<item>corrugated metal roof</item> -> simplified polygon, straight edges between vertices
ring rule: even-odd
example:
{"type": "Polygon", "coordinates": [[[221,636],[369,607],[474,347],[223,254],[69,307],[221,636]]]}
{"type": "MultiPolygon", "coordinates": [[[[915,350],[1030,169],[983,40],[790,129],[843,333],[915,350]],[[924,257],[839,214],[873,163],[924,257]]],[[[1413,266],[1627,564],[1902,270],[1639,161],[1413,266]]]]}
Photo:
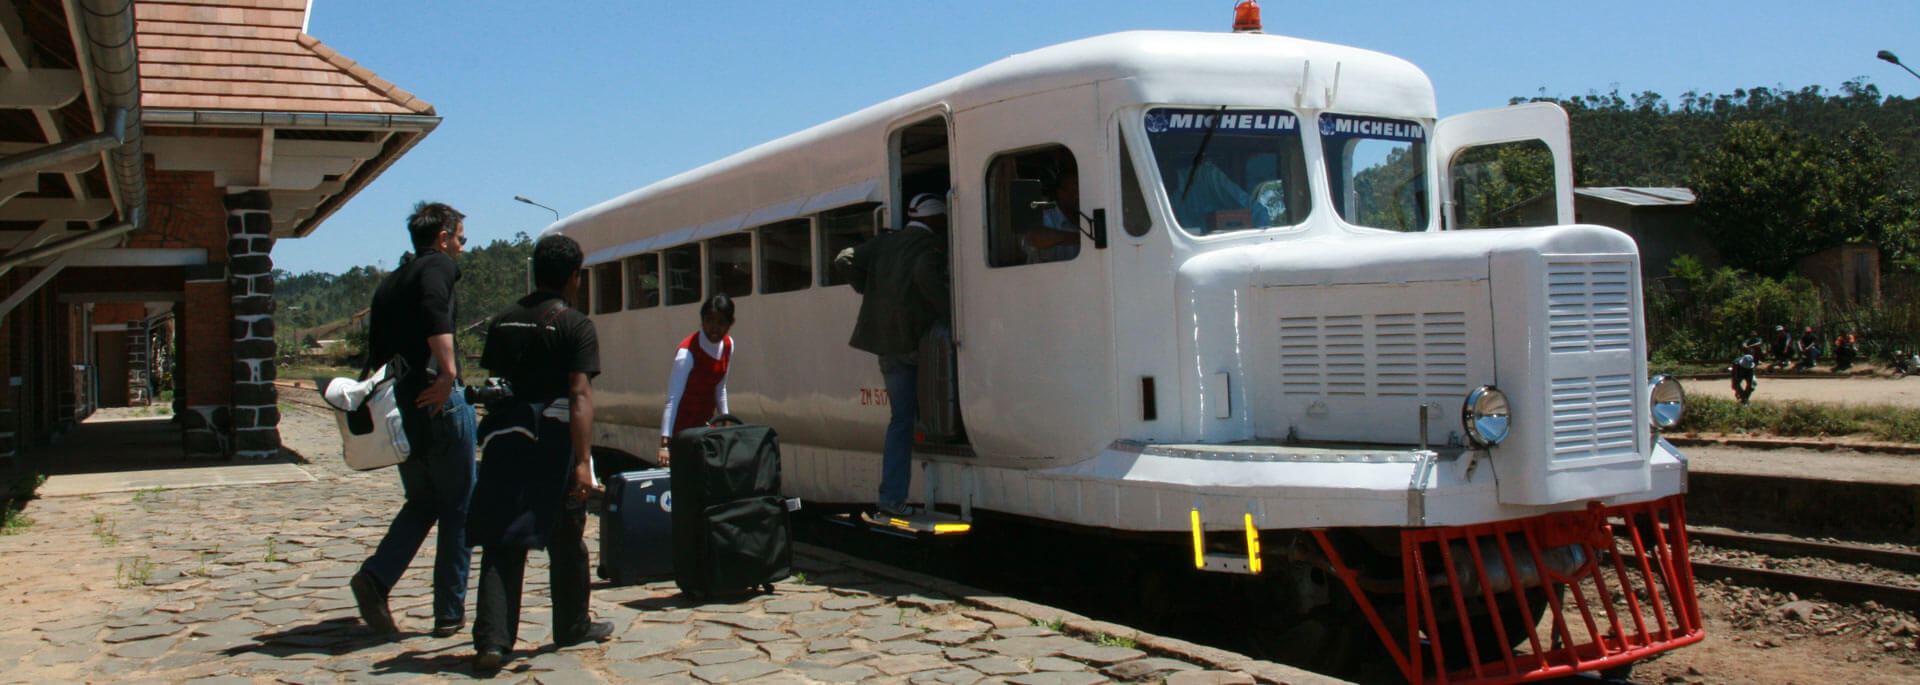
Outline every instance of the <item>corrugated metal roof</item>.
{"type": "Polygon", "coordinates": [[[1682,187],[1584,187],[1575,189],[1576,195],[1632,206],[1681,206],[1694,204],[1697,198],[1691,189],[1682,187]]]}

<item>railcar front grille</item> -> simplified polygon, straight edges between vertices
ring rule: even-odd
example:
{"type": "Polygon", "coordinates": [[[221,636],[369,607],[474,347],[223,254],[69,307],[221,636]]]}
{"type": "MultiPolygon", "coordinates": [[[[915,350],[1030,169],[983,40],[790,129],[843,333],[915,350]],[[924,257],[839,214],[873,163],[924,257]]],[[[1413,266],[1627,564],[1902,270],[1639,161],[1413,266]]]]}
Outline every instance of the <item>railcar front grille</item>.
{"type": "Polygon", "coordinates": [[[1549,351],[1554,354],[1582,353],[1612,351],[1632,351],[1632,304],[1633,264],[1628,261],[1548,261],[1547,268],[1549,351]]]}
{"type": "Polygon", "coordinates": [[[1342,397],[1437,396],[1461,396],[1467,391],[1467,323],[1465,313],[1456,311],[1284,317],[1280,319],[1280,383],[1284,394],[1342,397]]]}
{"type": "Polygon", "coordinates": [[[1555,378],[1551,388],[1552,436],[1552,456],[1557,460],[1612,455],[1636,452],[1633,402],[1635,385],[1629,375],[1608,375],[1599,377],[1555,378]]]}

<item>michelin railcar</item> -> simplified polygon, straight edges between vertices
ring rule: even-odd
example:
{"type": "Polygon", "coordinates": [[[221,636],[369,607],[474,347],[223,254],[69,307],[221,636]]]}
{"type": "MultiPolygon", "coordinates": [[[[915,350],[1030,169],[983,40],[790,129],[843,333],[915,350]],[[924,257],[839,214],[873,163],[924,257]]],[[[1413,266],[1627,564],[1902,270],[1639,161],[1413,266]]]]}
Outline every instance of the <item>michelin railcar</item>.
{"type": "Polygon", "coordinates": [[[736,297],[740,315],[729,389],[734,412],[780,431],[787,493],[819,504],[872,502],[889,399],[873,357],[846,345],[861,300],[829,267],[837,251],[902,223],[902,203],[919,192],[947,193],[955,378],[942,392],[964,433],[916,450],[915,498],[965,518],[984,511],[1063,524],[1089,533],[1190,537],[1192,564],[1204,571],[1258,575],[1282,588],[1274,612],[1356,625],[1409,681],[1518,681],[1617,667],[1704,638],[1688,563],[1682,503],[1687,461],[1658,431],[1677,419],[1684,398],[1671,380],[1649,377],[1636,244],[1615,229],[1573,223],[1568,120],[1556,106],[1538,103],[1438,118],[1430,80],[1411,63],[1378,52],[1260,33],[1123,32],[1026,52],[627,193],[560,220],[548,230],[575,237],[588,252],[587,303],[602,339],[604,373],[596,382],[597,444],[646,456],[655,446],[670,350],[698,324],[698,303],[714,293],[736,297]],[[1470,161],[1515,145],[1550,161],[1550,217],[1526,228],[1470,228],[1470,161]],[[1077,235],[1065,245],[1033,249],[1034,215],[1048,207],[1076,215],[1077,235]],[[1055,190],[1068,175],[1078,179],[1078,203],[1055,190]]]}

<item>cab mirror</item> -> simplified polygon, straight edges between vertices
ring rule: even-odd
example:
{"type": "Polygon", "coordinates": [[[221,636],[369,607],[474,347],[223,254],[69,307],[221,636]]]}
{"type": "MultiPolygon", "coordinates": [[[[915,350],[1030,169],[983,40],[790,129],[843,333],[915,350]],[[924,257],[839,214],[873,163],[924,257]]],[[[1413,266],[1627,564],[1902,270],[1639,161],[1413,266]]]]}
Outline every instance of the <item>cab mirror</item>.
{"type": "Polygon", "coordinates": [[[1054,206],[1054,202],[1044,197],[1041,182],[1036,179],[1015,179],[1010,182],[1009,194],[1010,198],[1010,224],[1015,234],[1023,234],[1043,228],[1043,216],[1045,210],[1054,206]]]}

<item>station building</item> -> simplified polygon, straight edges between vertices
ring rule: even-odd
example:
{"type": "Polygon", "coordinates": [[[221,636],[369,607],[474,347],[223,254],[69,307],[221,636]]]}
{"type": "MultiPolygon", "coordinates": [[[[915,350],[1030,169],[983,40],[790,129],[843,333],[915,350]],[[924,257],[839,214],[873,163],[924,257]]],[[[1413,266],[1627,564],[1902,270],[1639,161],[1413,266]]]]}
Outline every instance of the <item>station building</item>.
{"type": "Polygon", "coordinates": [[[271,256],[282,241],[309,237],[333,213],[439,125],[434,108],[306,34],[309,0],[0,0],[0,381],[0,463],[29,446],[49,443],[99,407],[153,402],[170,391],[185,457],[265,458],[279,448],[271,256]]]}

